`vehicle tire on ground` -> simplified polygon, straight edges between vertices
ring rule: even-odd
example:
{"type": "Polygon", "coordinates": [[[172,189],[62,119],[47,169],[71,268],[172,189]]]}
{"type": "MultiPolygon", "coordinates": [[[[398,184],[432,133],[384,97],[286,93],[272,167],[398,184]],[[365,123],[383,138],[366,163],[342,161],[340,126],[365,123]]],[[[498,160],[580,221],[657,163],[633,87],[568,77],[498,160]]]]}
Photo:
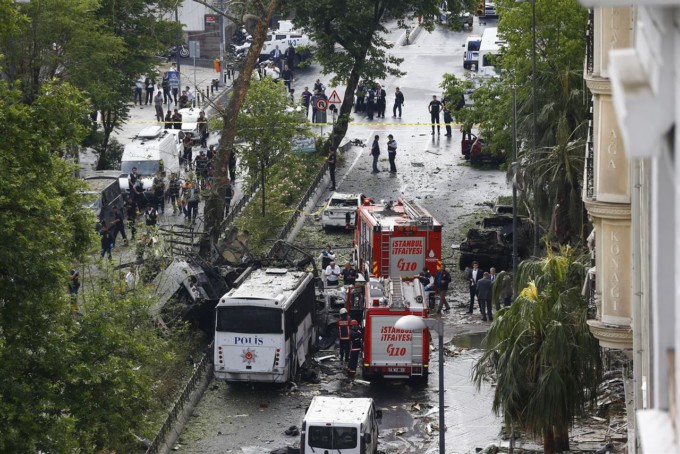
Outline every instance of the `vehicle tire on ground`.
{"type": "Polygon", "coordinates": [[[189,49],[185,47],[181,47],[179,53],[180,57],[184,58],[188,58],[190,54],[189,49]]]}

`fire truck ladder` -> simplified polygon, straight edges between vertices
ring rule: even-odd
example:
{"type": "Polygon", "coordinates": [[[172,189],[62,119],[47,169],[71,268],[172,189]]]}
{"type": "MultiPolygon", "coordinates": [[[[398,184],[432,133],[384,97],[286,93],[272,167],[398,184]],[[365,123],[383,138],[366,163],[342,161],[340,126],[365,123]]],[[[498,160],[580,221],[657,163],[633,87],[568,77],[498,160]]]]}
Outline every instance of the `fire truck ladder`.
{"type": "Polygon", "coordinates": [[[408,216],[419,224],[424,224],[429,225],[433,224],[433,218],[429,215],[424,212],[421,208],[413,203],[406,200],[402,200],[402,202],[404,209],[408,216]]]}
{"type": "Polygon", "coordinates": [[[380,244],[381,249],[380,270],[380,276],[389,276],[390,254],[390,236],[387,232],[383,231],[381,235],[380,244]]]}
{"type": "Polygon", "coordinates": [[[423,362],[423,342],[424,330],[417,330],[412,332],[412,345],[411,349],[412,353],[412,360],[411,358],[412,365],[411,376],[422,376],[424,371],[423,362]]]}
{"type": "Polygon", "coordinates": [[[407,306],[406,302],[404,299],[402,287],[402,278],[390,278],[390,307],[396,309],[403,308],[407,306]]]}

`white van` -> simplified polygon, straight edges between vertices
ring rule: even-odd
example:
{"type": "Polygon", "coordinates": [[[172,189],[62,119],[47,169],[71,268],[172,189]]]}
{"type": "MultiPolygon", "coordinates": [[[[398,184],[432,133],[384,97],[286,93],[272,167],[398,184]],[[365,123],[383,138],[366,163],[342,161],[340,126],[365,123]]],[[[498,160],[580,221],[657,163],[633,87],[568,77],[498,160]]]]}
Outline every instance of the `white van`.
{"type": "Polygon", "coordinates": [[[372,454],[377,453],[378,443],[378,424],[382,418],[382,411],[376,409],[372,398],[346,398],[323,396],[317,396],[312,399],[302,424],[300,450],[302,454],[310,454],[316,452],[327,454],[372,454]]]}
{"type": "Polygon", "coordinates": [[[121,190],[126,191],[128,187],[127,176],[135,166],[145,189],[150,189],[152,185],[154,176],[159,172],[166,174],[173,172],[180,173],[179,161],[181,146],[181,131],[174,129],[165,129],[161,126],[150,126],[141,130],[131,142],[125,145],[121,161],[121,173],[126,174],[119,179],[121,190]]]}
{"type": "Polygon", "coordinates": [[[326,203],[322,211],[321,224],[324,229],[337,228],[347,228],[348,226],[352,229],[354,228],[356,212],[361,203],[362,195],[358,193],[352,194],[333,192],[326,203]]]}
{"type": "MultiPolygon", "coordinates": [[[[199,132],[198,119],[200,116],[201,108],[196,108],[190,107],[188,108],[183,108],[178,111],[182,116],[182,120],[181,131],[184,133],[191,133],[193,143],[196,144],[200,142],[200,136],[199,132]]],[[[206,116],[206,132],[208,127],[207,120],[207,113],[206,116]]]]}

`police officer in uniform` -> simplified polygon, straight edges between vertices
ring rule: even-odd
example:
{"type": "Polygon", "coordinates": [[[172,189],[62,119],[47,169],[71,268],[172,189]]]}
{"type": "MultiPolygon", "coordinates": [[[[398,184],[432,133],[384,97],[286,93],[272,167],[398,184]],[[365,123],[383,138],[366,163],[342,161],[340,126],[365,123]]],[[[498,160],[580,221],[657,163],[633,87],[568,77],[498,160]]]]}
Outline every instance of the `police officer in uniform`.
{"type": "Polygon", "coordinates": [[[347,371],[349,375],[353,377],[356,373],[356,369],[358,364],[359,356],[362,348],[363,342],[363,335],[359,328],[359,324],[357,320],[350,320],[350,327],[351,331],[350,336],[350,357],[347,371]]]}
{"type": "Polygon", "coordinates": [[[340,310],[340,318],[337,322],[338,329],[339,347],[339,356],[341,362],[345,362],[349,361],[350,357],[350,321],[346,307],[340,310]]]}

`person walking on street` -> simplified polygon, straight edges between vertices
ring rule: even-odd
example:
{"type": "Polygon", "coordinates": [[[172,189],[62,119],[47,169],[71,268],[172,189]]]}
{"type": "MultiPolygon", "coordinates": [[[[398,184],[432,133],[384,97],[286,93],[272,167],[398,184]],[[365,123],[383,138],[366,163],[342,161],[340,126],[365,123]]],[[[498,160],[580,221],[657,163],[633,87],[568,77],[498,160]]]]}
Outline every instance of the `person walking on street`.
{"type": "Polygon", "coordinates": [[[472,269],[467,268],[466,273],[466,279],[468,280],[469,286],[470,300],[468,314],[473,314],[475,297],[477,293],[477,282],[482,278],[483,274],[479,267],[478,262],[474,260],[472,269]]]}
{"type": "Polygon", "coordinates": [[[437,310],[437,314],[441,313],[444,307],[446,311],[450,311],[450,306],[446,299],[448,288],[451,281],[451,277],[450,273],[446,269],[446,265],[442,264],[440,269],[437,274],[435,278],[435,285],[437,286],[440,298],[440,304],[437,310]]]}
{"type": "Polygon", "coordinates": [[[293,79],[293,73],[289,66],[286,64],[283,69],[281,73],[281,77],[289,93],[290,93],[292,87],[291,87],[293,79]]]}
{"type": "Polygon", "coordinates": [[[187,213],[188,220],[193,224],[195,223],[198,211],[198,208],[200,200],[200,186],[196,183],[192,182],[191,187],[188,194],[187,213]]]}
{"type": "Polygon", "coordinates": [[[190,133],[186,133],[183,139],[183,156],[185,168],[185,172],[189,170],[193,170],[193,162],[192,149],[193,141],[190,133]]]}
{"type": "Polygon", "coordinates": [[[378,160],[380,155],[379,136],[380,135],[375,135],[374,141],[372,145],[371,152],[372,158],[373,156],[373,160],[372,167],[373,165],[372,174],[376,174],[380,172],[377,165],[378,165],[378,160]]]}
{"type": "Polygon", "coordinates": [[[352,377],[356,374],[356,369],[358,365],[359,359],[363,344],[363,334],[359,328],[359,324],[357,320],[350,320],[350,357],[347,371],[349,376],[352,377]]]}
{"type": "Polygon", "coordinates": [[[281,67],[281,61],[282,53],[277,44],[275,48],[270,54],[272,58],[274,64],[280,71],[281,67]]]}
{"type": "Polygon", "coordinates": [[[363,80],[360,80],[357,87],[355,92],[356,96],[356,103],[354,111],[355,113],[360,112],[365,112],[365,99],[366,91],[365,86],[363,80]]]}
{"type": "Polygon", "coordinates": [[[337,322],[339,345],[339,358],[341,362],[348,362],[350,358],[350,321],[347,309],[343,307],[339,310],[340,317],[337,322]]]}
{"type": "Polygon", "coordinates": [[[385,118],[386,102],[386,91],[382,88],[380,84],[378,84],[376,90],[376,99],[377,117],[385,118]]]}
{"type": "Polygon", "coordinates": [[[115,205],[112,209],[113,218],[112,229],[113,244],[115,247],[115,242],[119,233],[123,239],[126,246],[128,242],[127,236],[125,230],[124,217],[122,211],[121,213],[115,205]]]}
{"type": "Polygon", "coordinates": [[[436,95],[433,95],[432,100],[429,104],[428,107],[431,116],[432,130],[432,135],[436,134],[435,133],[435,122],[437,126],[437,134],[440,134],[440,113],[442,106],[441,102],[438,100],[436,95]]]}
{"type": "Polygon", "coordinates": [[[397,143],[395,139],[394,141],[393,135],[389,134],[388,137],[387,150],[388,148],[388,156],[390,167],[390,173],[397,173],[397,170],[395,162],[397,147],[397,143]]]}
{"type": "Polygon", "coordinates": [[[309,114],[309,108],[312,96],[312,93],[309,91],[308,87],[305,87],[303,92],[301,93],[300,98],[304,107],[305,107],[305,118],[308,118],[309,114]]]}
{"type": "Polygon", "coordinates": [[[330,243],[328,243],[325,248],[321,253],[319,257],[321,261],[321,267],[324,271],[328,265],[336,258],[336,254],[333,252],[332,247],[330,243]]]}
{"type": "Polygon", "coordinates": [[[99,232],[101,239],[100,243],[101,245],[101,259],[107,254],[109,259],[112,260],[113,237],[106,226],[104,225],[99,232]]]}
{"type": "Polygon", "coordinates": [[[489,321],[493,321],[493,318],[491,304],[492,288],[493,284],[489,276],[489,272],[484,272],[482,278],[477,283],[477,293],[480,309],[482,316],[482,321],[489,321]]]}
{"type": "Polygon", "coordinates": [[[331,191],[336,191],[335,169],[336,171],[336,152],[334,147],[330,147],[326,161],[328,165],[331,183],[331,191]]]}
{"type": "Polygon", "coordinates": [[[156,121],[161,122],[163,122],[164,118],[163,107],[163,98],[162,94],[159,90],[154,97],[153,99],[153,103],[155,108],[156,116],[156,121]]]}
{"type": "Polygon", "coordinates": [[[402,114],[402,107],[404,104],[404,97],[403,92],[401,92],[399,87],[397,87],[395,91],[395,99],[393,109],[393,118],[395,118],[397,114],[397,109],[399,113],[399,118],[401,118],[402,114]]]}
{"type": "Polygon", "coordinates": [[[445,125],[446,131],[445,137],[451,137],[452,135],[451,123],[453,122],[453,118],[449,109],[445,106],[443,111],[444,115],[444,121],[445,125]]]}

